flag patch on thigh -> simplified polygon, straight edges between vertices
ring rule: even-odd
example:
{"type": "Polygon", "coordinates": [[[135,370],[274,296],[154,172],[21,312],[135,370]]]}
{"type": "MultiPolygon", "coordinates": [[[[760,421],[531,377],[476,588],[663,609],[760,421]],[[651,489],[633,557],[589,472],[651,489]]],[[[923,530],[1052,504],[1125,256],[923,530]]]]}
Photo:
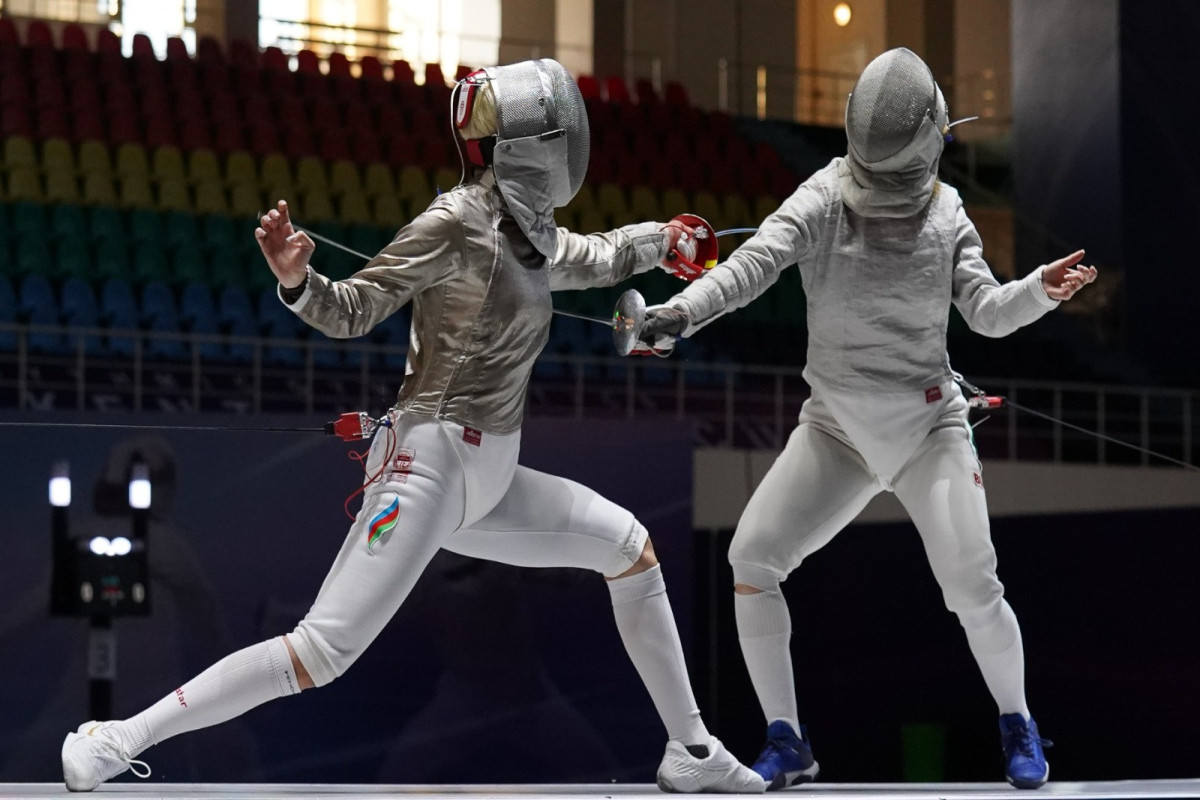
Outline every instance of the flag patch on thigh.
{"type": "Polygon", "coordinates": [[[399,497],[393,497],[392,501],[371,519],[368,529],[368,538],[367,542],[368,552],[373,554],[374,545],[379,541],[397,525],[399,510],[399,497]]]}

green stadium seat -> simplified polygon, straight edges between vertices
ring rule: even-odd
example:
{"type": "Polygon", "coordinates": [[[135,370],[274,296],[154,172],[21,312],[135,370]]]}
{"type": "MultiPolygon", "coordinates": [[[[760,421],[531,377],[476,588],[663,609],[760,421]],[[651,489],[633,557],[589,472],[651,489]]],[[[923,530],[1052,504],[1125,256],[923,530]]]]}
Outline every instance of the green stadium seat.
{"type": "Polygon", "coordinates": [[[56,264],[51,253],[48,241],[39,237],[23,234],[17,238],[14,249],[15,273],[9,273],[19,276],[32,275],[36,274],[48,277],[53,277],[56,270],[56,264]]]}
{"type": "Polygon", "coordinates": [[[164,243],[168,248],[189,247],[198,251],[202,249],[204,244],[197,219],[194,215],[186,212],[169,212],[164,215],[164,243]]]}
{"type": "Polygon", "coordinates": [[[144,242],[135,246],[133,261],[133,282],[139,284],[145,284],[151,281],[164,281],[169,282],[173,280],[169,263],[160,241],[156,242],[144,242]]]}
{"type": "Polygon", "coordinates": [[[198,283],[206,284],[211,283],[212,278],[206,257],[200,249],[194,246],[176,246],[171,250],[172,262],[172,272],[175,282],[179,284],[198,283]]]}
{"type": "Polygon", "coordinates": [[[48,240],[50,228],[47,207],[41,203],[25,202],[17,202],[12,204],[12,231],[18,236],[28,236],[48,240]]]}
{"type": "Polygon", "coordinates": [[[129,241],[133,244],[138,245],[146,243],[161,245],[165,238],[165,231],[162,217],[160,213],[152,209],[134,209],[129,212],[129,241]]]}
{"type": "Polygon", "coordinates": [[[91,239],[95,244],[105,241],[116,241],[123,244],[127,238],[123,215],[118,209],[111,205],[93,206],[88,212],[89,220],[88,232],[91,239]]]}
{"type": "MultiPolygon", "coordinates": [[[[209,284],[215,286],[235,286],[241,288],[245,288],[247,284],[247,274],[241,257],[240,250],[232,242],[227,244],[214,247],[210,253],[209,259],[210,271],[209,284]]],[[[264,263],[263,268],[269,270],[264,263]]]]}
{"type": "Polygon", "coordinates": [[[110,279],[129,280],[133,271],[128,249],[124,241],[113,238],[109,238],[101,241],[96,247],[95,256],[95,272],[97,281],[104,281],[110,279]]]}
{"type": "Polygon", "coordinates": [[[59,277],[78,277],[90,281],[94,276],[90,245],[84,232],[80,231],[73,235],[65,236],[57,239],[57,268],[55,275],[59,277]]]}
{"type": "Polygon", "coordinates": [[[78,235],[86,239],[89,237],[89,225],[87,217],[82,206],[69,204],[57,204],[51,207],[50,223],[53,236],[57,239],[67,238],[78,235]]]}

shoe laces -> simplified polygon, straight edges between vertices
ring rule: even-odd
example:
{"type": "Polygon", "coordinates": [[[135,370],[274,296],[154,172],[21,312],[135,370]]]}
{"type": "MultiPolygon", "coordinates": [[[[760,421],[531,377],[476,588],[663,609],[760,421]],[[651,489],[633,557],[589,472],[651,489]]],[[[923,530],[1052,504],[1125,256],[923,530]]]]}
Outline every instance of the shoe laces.
{"type": "Polygon", "coordinates": [[[146,762],[130,757],[126,752],[118,734],[112,726],[106,725],[99,730],[97,738],[102,738],[114,752],[118,760],[127,765],[132,773],[139,778],[146,779],[151,775],[151,770],[146,762]]]}
{"type": "Polygon", "coordinates": [[[1014,749],[1023,756],[1029,758],[1034,758],[1034,744],[1040,745],[1043,749],[1053,747],[1053,741],[1032,734],[1031,728],[1025,724],[1006,731],[1004,738],[1004,743],[1006,750],[1014,749]]]}

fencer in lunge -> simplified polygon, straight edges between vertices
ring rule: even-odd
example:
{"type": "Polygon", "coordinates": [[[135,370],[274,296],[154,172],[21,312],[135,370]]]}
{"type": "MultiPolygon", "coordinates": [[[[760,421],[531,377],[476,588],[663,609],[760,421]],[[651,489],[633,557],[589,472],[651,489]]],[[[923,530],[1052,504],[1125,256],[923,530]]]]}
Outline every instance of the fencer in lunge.
{"type": "Polygon", "coordinates": [[[607,286],[661,263],[685,228],[650,222],[585,237],[556,227],[552,210],[566,204],[582,184],[590,152],[586,110],[573,79],[559,63],[545,59],[477,71],[455,86],[451,109],[466,180],[439,197],[356,275],[334,282],[308,267],[315,244],[294,229],[285,203],[263,217],[256,236],[288,307],[314,327],[333,337],[359,337],[410,301],[413,305],[411,344],[406,375],[395,404],[371,444],[363,505],[310,611],[291,633],[248,647],[219,662],[146,710],[124,721],[88,722],[66,737],[61,755],[67,788],[88,791],[125,770],[144,749],[171,736],[231,719],[268,700],[326,684],[343,674],[384,628],[438,549],[515,565],[589,568],[606,577],[621,638],[667,730],[668,742],[656,779],[667,792],[763,792],[766,783],[738,761],[706,729],[694,699],[665,586],[647,531],[631,513],[575,482],[527,469],[517,463],[527,384],[535,359],[548,340],[552,291],[607,286]]]}
{"type": "Polygon", "coordinates": [[[945,349],[948,314],[952,303],[975,332],[998,338],[1036,320],[1097,277],[1095,268],[1080,265],[1082,250],[1038,268],[1023,278],[999,285],[983,258],[981,241],[956,191],[936,177],[949,126],[947,105],[927,65],[903,47],[881,54],[863,70],[847,103],[848,151],[805,181],[728,260],[660,306],[648,308],[643,340],[662,348],[765,292],[787,265],[798,263],[806,298],[809,341],[804,375],[812,391],[782,452],[751,497],[737,527],[729,553],[735,579],[735,615],[742,652],[768,724],[766,743],[754,767],[774,790],[815,778],[818,768],[799,718],[789,645],[792,623],[779,583],[852,521],[877,492],[894,491],[914,522],[948,608],[956,613],[987,685],[998,706],[1006,778],[1018,788],[1040,787],[1049,776],[1041,739],[1025,699],[1023,646],[1018,624],[997,577],[981,471],[967,419],[968,404],[954,380],[945,349]]]}

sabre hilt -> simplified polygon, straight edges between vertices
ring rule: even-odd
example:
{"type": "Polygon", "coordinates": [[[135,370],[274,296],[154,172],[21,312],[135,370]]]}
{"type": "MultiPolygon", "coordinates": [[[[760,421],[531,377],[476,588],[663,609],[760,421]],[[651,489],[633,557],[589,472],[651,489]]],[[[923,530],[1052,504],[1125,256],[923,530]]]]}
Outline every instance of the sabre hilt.
{"type": "Polygon", "coordinates": [[[359,441],[371,438],[379,427],[391,427],[391,420],[386,416],[377,419],[372,417],[366,412],[347,412],[340,415],[337,420],[325,424],[324,431],[326,435],[335,435],[344,441],[349,442],[359,441]]]}
{"type": "Polygon", "coordinates": [[[716,233],[712,226],[700,216],[692,214],[681,214],[674,217],[670,222],[678,222],[693,230],[690,241],[694,246],[695,254],[689,259],[677,247],[668,252],[664,262],[678,278],[688,281],[694,281],[718,263],[719,249],[716,233]]]}

